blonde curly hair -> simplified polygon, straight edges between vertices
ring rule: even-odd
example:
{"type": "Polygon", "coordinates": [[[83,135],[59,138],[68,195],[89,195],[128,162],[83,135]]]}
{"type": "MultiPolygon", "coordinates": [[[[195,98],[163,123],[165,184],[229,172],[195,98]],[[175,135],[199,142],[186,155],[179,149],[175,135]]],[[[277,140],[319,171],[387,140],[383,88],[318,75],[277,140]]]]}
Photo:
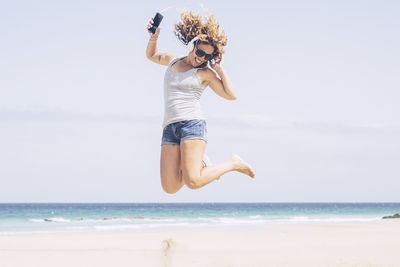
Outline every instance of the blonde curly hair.
{"type": "Polygon", "coordinates": [[[212,45],[215,49],[214,54],[221,54],[225,53],[223,47],[227,45],[227,38],[224,31],[220,31],[218,22],[216,20],[213,15],[208,16],[202,16],[194,13],[190,10],[191,11],[185,11],[180,14],[181,20],[179,23],[175,24],[175,28],[174,32],[176,36],[183,44],[187,45],[193,38],[198,37],[201,43],[206,43],[212,45]]]}

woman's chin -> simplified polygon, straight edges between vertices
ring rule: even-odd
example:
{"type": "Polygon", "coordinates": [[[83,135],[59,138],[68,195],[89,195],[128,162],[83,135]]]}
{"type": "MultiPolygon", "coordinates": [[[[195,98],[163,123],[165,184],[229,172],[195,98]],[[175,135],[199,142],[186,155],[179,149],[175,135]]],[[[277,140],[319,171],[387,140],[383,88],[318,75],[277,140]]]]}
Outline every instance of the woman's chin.
{"type": "Polygon", "coordinates": [[[194,61],[194,66],[199,66],[203,64],[204,62],[197,61],[196,57],[193,61],[194,61]]]}

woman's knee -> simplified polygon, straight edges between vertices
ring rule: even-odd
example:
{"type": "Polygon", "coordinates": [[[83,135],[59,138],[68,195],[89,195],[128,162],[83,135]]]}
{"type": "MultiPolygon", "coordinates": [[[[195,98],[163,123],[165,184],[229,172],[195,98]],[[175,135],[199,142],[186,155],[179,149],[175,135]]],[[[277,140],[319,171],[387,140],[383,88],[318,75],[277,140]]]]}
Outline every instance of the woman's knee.
{"type": "Polygon", "coordinates": [[[172,187],[174,186],[168,186],[162,185],[162,187],[164,191],[165,192],[169,194],[174,194],[180,190],[180,188],[176,186],[172,187]]]}
{"type": "Polygon", "coordinates": [[[197,189],[201,187],[199,183],[200,176],[191,175],[187,175],[183,177],[183,179],[187,187],[191,189],[197,189]]]}
{"type": "Polygon", "coordinates": [[[179,191],[183,185],[183,184],[174,183],[170,182],[162,182],[162,187],[165,192],[169,194],[173,194],[179,191]]]}
{"type": "Polygon", "coordinates": [[[169,194],[174,194],[180,190],[180,188],[164,187],[164,186],[162,187],[164,191],[165,192],[169,194]]]}

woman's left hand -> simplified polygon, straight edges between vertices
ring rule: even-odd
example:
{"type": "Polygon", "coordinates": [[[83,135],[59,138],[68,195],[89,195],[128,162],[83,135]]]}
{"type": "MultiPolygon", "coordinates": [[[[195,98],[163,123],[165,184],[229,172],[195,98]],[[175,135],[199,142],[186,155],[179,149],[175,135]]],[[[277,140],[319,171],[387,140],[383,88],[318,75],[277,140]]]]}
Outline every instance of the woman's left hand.
{"type": "Polygon", "coordinates": [[[210,61],[210,65],[214,70],[218,72],[218,71],[222,69],[222,54],[218,54],[214,59],[210,61]]]}

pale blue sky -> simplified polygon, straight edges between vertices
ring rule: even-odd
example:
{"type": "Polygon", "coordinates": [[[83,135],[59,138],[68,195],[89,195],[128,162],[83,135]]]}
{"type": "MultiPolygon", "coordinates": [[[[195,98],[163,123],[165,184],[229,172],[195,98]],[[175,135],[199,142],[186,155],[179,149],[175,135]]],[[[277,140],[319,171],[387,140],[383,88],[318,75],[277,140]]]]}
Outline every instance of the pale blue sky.
{"type": "Polygon", "coordinates": [[[0,8],[0,202],[173,202],[230,201],[399,201],[400,171],[398,167],[400,160],[400,50],[400,2],[393,1],[251,1],[232,3],[228,1],[152,1],[147,4],[138,4],[132,1],[2,1],[0,8]],[[165,12],[158,49],[184,55],[186,51],[172,33],[173,25],[178,19],[177,9],[192,8],[201,11],[201,4],[214,14],[229,37],[223,64],[237,88],[238,101],[224,101],[207,88],[202,100],[203,109],[208,119],[209,140],[207,153],[215,163],[224,160],[236,152],[253,165],[258,177],[253,180],[236,173],[226,175],[219,181],[196,191],[185,188],[175,195],[166,195],[161,188],[159,178],[159,157],[163,103],[163,78],[165,67],[150,62],[144,57],[148,36],[145,28],[150,16],[168,6],[175,6],[165,12]]]}

